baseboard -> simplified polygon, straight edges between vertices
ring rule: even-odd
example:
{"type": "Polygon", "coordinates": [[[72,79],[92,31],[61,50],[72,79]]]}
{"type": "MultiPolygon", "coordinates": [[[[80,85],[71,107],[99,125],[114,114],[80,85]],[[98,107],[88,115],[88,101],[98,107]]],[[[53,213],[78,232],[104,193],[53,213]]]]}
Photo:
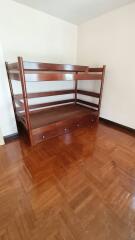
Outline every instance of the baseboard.
{"type": "Polygon", "coordinates": [[[101,117],[99,118],[101,122],[111,126],[125,132],[129,133],[133,135],[135,135],[135,129],[125,126],[120,124],[107,119],[105,119],[101,117]]]}
{"type": "Polygon", "coordinates": [[[12,134],[4,136],[4,139],[5,143],[8,143],[18,138],[19,138],[19,134],[17,133],[13,133],[15,134],[12,134]]]}

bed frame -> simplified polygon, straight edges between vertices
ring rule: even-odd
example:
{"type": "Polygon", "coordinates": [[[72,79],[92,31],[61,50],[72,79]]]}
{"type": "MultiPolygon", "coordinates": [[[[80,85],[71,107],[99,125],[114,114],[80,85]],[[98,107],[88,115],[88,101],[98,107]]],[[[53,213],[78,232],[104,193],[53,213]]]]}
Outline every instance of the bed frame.
{"type": "Polygon", "coordinates": [[[98,68],[91,68],[87,66],[83,66],[64,64],[57,64],[45,63],[31,62],[23,61],[23,57],[18,57],[18,62],[10,64],[6,62],[6,66],[9,83],[14,111],[17,124],[18,130],[23,129],[23,133],[25,132],[28,137],[30,144],[34,145],[40,142],[49,138],[57,136],[71,131],[76,128],[89,125],[92,126],[92,124],[98,122],[99,114],[100,110],[103,87],[105,72],[105,66],[98,68]],[[41,92],[31,93],[27,92],[27,81],[33,82],[38,81],[65,81],[70,80],[75,82],[75,86],[74,89],[61,90],[57,91],[41,92]],[[51,102],[42,103],[30,105],[28,100],[32,98],[40,98],[48,96],[53,96],[64,95],[66,94],[73,94],[74,98],[66,100],[51,102]],[[78,81],[82,80],[98,80],[101,82],[100,89],[100,93],[78,89],[78,81]],[[14,94],[12,80],[19,81],[21,82],[22,94],[14,94]],[[78,99],[78,94],[92,97],[98,99],[98,104],[78,99]]]}

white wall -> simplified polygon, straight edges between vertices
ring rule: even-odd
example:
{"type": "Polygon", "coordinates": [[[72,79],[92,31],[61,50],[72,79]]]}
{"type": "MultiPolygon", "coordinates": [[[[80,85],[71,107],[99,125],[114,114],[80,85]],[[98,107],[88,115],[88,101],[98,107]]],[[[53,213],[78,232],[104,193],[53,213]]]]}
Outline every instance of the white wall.
{"type": "Polygon", "coordinates": [[[11,131],[11,134],[16,131],[15,116],[14,118],[13,108],[11,103],[11,99],[10,92],[7,79],[6,71],[4,61],[3,53],[1,43],[0,46],[0,126],[2,133],[3,136],[10,134],[11,131]]]}
{"type": "MultiPolygon", "coordinates": [[[[74,64],[76,63],[77,37],[77,27],[74,25],[39,11],[33,9],[10,0],[5,0],[0,2],[0,41],[2,45],[4,56],[4,60],[9,61],[15,61],[17,56],[23,56],[26,60],[50,62],[61,63],[69,63],[74,64]]],[[[12,106],[7,83],[7,79],[5,75],[5,70],[3,66],[3,61],[1,61],[1,68],[3,69],[3,73],[1,77],[4,84],[2,89],[3,95],[3,101],[6,102],[6,108],[2,107],[1,111],[5,115],[7,119],[3,118],[2,123],[3,121],[2,131],[4,135],[12,134],[16,132],[15,120],[13,115],[12,106]]],[[[58,87],[62,88],[66,87],[61,84],[57,83],[55,87],[50,85],[49,89],[58,88],[58,87]]],[[[33,87],[33,91],[38,90],[38,86],[35,84],[33,87]]],[[[71,83],[67,83],[70,89],[71,83]]],[[[39,89],[43,88],[41,85],[39,89]]]]}
{"type": "MultiPolygon", "coordinates": [[[[102,117],[135,129],[135,3],[134,3],[118,9],[102,16],[94,19],[83,24],[79,26],[78,31],[78,63],[81,64],[95,66],[106,64],[107,68],[103,97],[101,112],[102,117]]],[[[87,87],[86,83],[84,87],[87,87]]]]}
{"type": "MultiPolygon", "coordinates": [[[[0,48],[0,99],[1,125],[3,135],[7,135],[17,132],[16,128],[9,89],[4,65],[4,61],[15,61],[17,56],[22,56],[27,60],[43,61],[50,62],[75,64],[77,59],[78,59],[78,64],[96,66],[105,64],[107,65],[107,69],[101,112],[101,116],[105,118],[135,129],[135,96],[134,92],[135,88],[135,73],[134,69],[135,59],[135,29],[134,25],[135,21],[135,4],[131,4],[116,10],[83,24],[78,27],[78,58],[77,56],[77,26],[71,24],[64,21],[15,2],[10,0],[1,1],[0,14],[0,41],[2,44],[2,48],[0,48]]],[[[62,88],[72,87],[72,83],[61,83],[63,82],[54,84],[50,83],[49,87],[45,85],[46,90],[50,90],[62,88]]],[[[38,87],[35,82],[31,91],[36,91],[42,88],[42,83],[38,87]]],[[[88,90],[88,82],[80,86],[88,90]]]]}

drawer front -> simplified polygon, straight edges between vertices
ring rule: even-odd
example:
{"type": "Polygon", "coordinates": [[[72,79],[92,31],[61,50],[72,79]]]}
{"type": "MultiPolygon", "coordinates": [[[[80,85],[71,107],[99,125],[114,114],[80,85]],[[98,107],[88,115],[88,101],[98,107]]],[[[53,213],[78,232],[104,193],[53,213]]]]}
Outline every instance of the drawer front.
{"type": "Polygon", "coordinates": [[[37,130],[33,132],[33,138],[34,144],[36,144],[45,140],[61,135],[68,133],[72,131],[77,128],[82,127],[88,126],[88,125],[92,126],[92,125],[96,120],[97,118],[94,116],[89,115],[84,117],[83,117],[79,119],[73,119],[60,122],[58,122],[54,124],[49,125],[49,126],[42,129],[38,129],[40,130],[38,132],[37,130]]]}

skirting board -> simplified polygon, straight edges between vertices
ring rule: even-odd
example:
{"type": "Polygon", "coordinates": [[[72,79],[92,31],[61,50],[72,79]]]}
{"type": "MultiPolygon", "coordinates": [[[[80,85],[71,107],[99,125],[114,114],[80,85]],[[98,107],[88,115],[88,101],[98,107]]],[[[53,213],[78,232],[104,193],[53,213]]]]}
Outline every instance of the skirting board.
{"type": "Polygon", "coordinates": [[[8,143],[18,138],[19,138],[19,134],[17,133],[15,133],[10,135],[4,136],[4,139],[5,143],[8,143]]]}
{"type": "Polygon", "coordinates": [[[129,133],[133,135],[135,135],[135,129],[122,125],[118,123],[114,122],[110,120],[105,119],[101,117],[98,119],[100,119],[100,123],[101,122],[108,125],[113,127],[119,130],[123,131],[127,133],[129,133]]]}
{"type": "MultiPolygon", "coordinates": [[[[108,125],[122,131],[129,133],[133,135],[135,135],[135,129],[131,128],[125,126],[109,120],[105,119],[100,117],[100,119],[99,117],[100,122],[105,123],[103,124],[108,125]]],[[[9,135],[8,135],[4,137],[5,144],[6,143],[12,142],[11,141],[16,139],[19,138],[19,134],[17,133],[9,135]]]]}

